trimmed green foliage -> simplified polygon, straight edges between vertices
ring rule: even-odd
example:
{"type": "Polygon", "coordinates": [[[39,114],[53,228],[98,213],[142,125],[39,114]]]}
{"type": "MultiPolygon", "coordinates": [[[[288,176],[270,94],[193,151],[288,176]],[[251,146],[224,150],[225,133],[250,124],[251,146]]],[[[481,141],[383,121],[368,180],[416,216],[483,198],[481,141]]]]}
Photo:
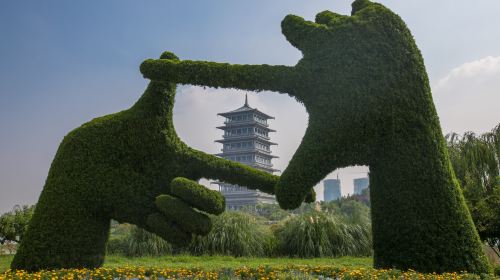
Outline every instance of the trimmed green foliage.
{"type": "Polygon", "coordinates": [[[169,59],[147,60],[141,65],[142,75],[155,81],[166,80],[177,83],[260,91],[269,90],[288,94],[303,103],[309,115],[309,125],[300,145],[276,186],[277,199],[283,208],[289,209],[298,207],[313,186],[335,169],[352,165],[369,165],[372,210],[374,258],[375,266],[384,268],[415,269],[423,272],[468,271],[480,273],[492,270],[481,248],[481,244],[450,163],[434,104],[423,60],[410,32],[401,18],[382,5],[365,0],[356,0],[353,4],[352,16],[344,16],[327,11],[319,13],[313,23],[291,14],[285,17],[281,25],[283,33],[289,42],[303,53],[303,57],[295,66],[239,65],[199,61],[182,61],[169,59]]]}
{"type": "Polygon", "coordinates": [[[222,255],[239,256],[254,256],[252,257],[264,256],[270,251],[269,245],[272,239],[272,235],[269,230],[259,225],[251,215],[239,212],[226,212],[219,216],[213,217],[213,225],[211,231],[205,236],[197,236],[189,247],[190,251],[194,254],[222,255]]]}
{"type": "Polygon", "coordinates": [[[278,238],[278,250],[280,254],[298,257],[321,257],[356,256],[369,256],[371,253],[371,241],[370,224],[352,224],[341,221],[339,217],[325,214],[321,212],[310,212],[291,218],[275,230],[276,237],[278,238]]]}
{"type": "Polygon", "coordinates": [[[206,234],[210,230],[211,224],[209,217],[207,215],[197,211],[192,208],[186,203],[181,200],[176,198],[169,195],[161,195],[156,198],[156,205],[160,210],[168,219],[172,220],[177,219],[181,219],[189,221],[189,223],[180,224],[179,227],[186,232],[190,232],[198,234],[206,234]]]}
{"type": "Polygon", "coordinates": [[[176,196],[180,198],[192,206],[210,213],[215,214],[221,214],[225,209],[225,200],[223,196],[218,191],[210,190],[192,181],[185,178],[175,178],[171,184],[171,193],[176,196]]]}
{"type": "MultiPolygon", "coordinates": [[[[160,236],[173,244],[184,245],[190,241],[192,233],[184,230],[193,228],[193,222],[183,216],[167,217],[161,213],[172,208],[162,204],[161,210],[156,207],[155,200],[161,194],[171,194],[169,185],[174,178],[183,177],[195,181],[203,177],[246,186],[272,192],[278,177],[249,167],[245,165],[218,158],[190,148],[180,140],[174,129],[172,117],[176,85],[170,82],[151,81],[140,99],[130,109],[95,119],[70,132],[63,140],[52,163],[47,179],[28,229],[11,265],[13,269],[33,270],[78,267],[99,267],[103,262],[111,218],[121,223],[131,223],[160,236]]],[[[208,198],[200,197],[210,192],[197,192],[192,199],[198,201],[217,200],[210,203],[215,207],[204,209],[209,212],[220,213],[221,198],[212,195],[208,198]]],[[[171,53],[164,53],[160,58],[174,60],[178,59],[171,53]]]]}

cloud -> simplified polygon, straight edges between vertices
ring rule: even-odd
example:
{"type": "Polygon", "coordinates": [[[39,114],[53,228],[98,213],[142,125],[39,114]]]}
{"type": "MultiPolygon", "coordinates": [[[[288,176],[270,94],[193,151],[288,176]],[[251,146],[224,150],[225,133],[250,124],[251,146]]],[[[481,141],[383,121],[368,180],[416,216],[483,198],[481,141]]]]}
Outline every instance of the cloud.
{"type": "Polygon", "coordinates": [[[438,80],[433,86],[433,95],[438,113],[440,117],[443,133],[455,132],[460,133],[467,131],[473,131],[477,133],[482,133],[490,130],[500,123],[500,57],[495,57],[489,56],[484,58],[470,62],[465,63],[453,69],[444,77],[438,80]]]}

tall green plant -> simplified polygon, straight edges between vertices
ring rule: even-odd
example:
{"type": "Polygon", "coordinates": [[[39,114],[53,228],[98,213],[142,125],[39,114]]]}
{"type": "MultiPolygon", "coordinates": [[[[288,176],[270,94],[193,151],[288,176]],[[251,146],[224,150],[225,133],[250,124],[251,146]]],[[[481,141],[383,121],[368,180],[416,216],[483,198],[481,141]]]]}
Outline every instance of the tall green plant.
{"type": "Polygon", "coordinates": [[[156,235],[135,226],[132,230],[131,234],[127,240],[127,248],[125,254],[130,257],[151,256],[158,256],[172,253],[172,245],[160,237],[156,235]]]}
{"type": "Polygon", "coordinates": [[[222,255],[241,256],[253,256],[257,257],[266,255],[269,251],[272,240],[272,235],[270,231],[257,223],[255,217],[246,213],[236,212],[226,212],[219,216],[213,216],[213,222],[212,230],[205,236],[197,236],[189,247],[190,251],[194,254],[222,255]]]}
{"type": "Polygon", "coordinates": [[[281,254],[300,257],[333,257],[350,255],[353,256],[365,256],[371,254],[371,234],[369,224],[359,224],[344,222],[341,217],[330,215],[320,212],[308,212],[292,218],[287,221],[276,230],[275,233],[278,240],[278,250],[281,254]]]}

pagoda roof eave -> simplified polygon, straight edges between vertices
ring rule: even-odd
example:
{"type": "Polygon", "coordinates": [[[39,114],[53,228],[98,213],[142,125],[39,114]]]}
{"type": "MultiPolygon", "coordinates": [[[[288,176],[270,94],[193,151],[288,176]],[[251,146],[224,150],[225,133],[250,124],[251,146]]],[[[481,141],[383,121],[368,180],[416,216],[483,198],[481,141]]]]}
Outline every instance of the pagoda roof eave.
{"type": "Polygon", "coordinates": [[[243,139],[240,138],[236,139],[224,139],[214,140],[214,142],[221,143],[233,142],[237,141],[252,140],[256,140],[266,143],[264,144],[274,145],[278,145],[277,143],[271,142],[267,140],[261,139],[263,138],[254,137],[253,138],[243,139]]]}
{"type": "Polygon", "coordinates": [[[225,156],[242,155],[246,155],[250,153],[255,153],[266,157],[273,158],[279,158],[278,156],[272,155],[262,151],[256,150],[239,150],[241,151],[236,151],[226,152],[214,154],[216,156],[221,157],[225,156]]]}
{"type": "Polygon", "coordinates": [[[246,105],[245,104],[244,106],[232,111],[221,113],[216,114],[225,117],[241,113],[248,112],[252,112],[260,114],[262,116],[267,119],[276,119],[272,116],[270,116],[262,112],[255,108],[252,108],[246,105]]]}
{"type": "MultiPolygon", "coordinates": [[[[233,129],[239,127],[240,127],[240,125],[236,126],[236,125],[232,126],[219,126],[215,128],[222,130],[231,129],[233,129]]],[[[260,125],[261,128],[267,130],[267,132],[276,132],[276,130],[272,129],[269,128],[263,125],[260,125]]],[[[242,124],[241,127],[252,125],[256,124],[254,123],[252,124],[242,124]]]]}

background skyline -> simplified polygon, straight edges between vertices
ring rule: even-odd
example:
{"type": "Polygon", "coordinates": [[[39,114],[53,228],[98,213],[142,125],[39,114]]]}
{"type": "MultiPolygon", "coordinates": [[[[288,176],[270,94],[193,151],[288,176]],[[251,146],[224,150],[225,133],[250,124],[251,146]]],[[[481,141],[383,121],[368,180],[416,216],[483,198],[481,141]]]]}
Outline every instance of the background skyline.
{"type": "MultiPolygon", "coordinates": [[[[147,58],[156,58],[165,50],[174,51],[181,59],[200,60],[245,64],[271,64],[294,65],[300,58],[300,52],[292,47],[281,34],[280,23],[285,14],[295,14],[312,21],[316,13],[327,10],[349,15],[351,1],[308,1],[288,0],[240,2],[225,0],[215,2],[201,1],[155,1],[139,2],[128,0],[71,2],[62,0],[26,1],[5,1],[0,4],[0,108],[0,213],[10,210],[16,204],[34,204],[38,198],[56,150],[62,139],[69,131],[94,118],[128,108],[139,98],[148,83],[138,71],[140,63],[147,58]]],[[[500,37],[498,33],[500,2],[494,0],[464,1],[403,1],[379,1],[400,15],[410,28],[423,55],[433,92],[433,96],[444,133],[471,131],[482,133],[488,131],[500,122],[500,37]]],[[[215,114],[242,106],[245,91],[179,86],[174,111],[174,121],[178,134],[188,145],[208,153],[217,153],[221,147],[214,142],[222,133],[215,128],[224,120],[215,114]]],[[[279,144],[272,151],[281,158],[272,161],[278,169],[284,170],[304,134],[307,122],[307,115],[303,106],[286,95],[267,92],[249,93],[250,105],[276,117],[270,124],[277,131],[271,138],[279,144]]],[[[348,192],[352,192],[352,178],[363,177],[350,172],[367,172],[367,167],[339,171],[342,183],[348,192]]]]}

